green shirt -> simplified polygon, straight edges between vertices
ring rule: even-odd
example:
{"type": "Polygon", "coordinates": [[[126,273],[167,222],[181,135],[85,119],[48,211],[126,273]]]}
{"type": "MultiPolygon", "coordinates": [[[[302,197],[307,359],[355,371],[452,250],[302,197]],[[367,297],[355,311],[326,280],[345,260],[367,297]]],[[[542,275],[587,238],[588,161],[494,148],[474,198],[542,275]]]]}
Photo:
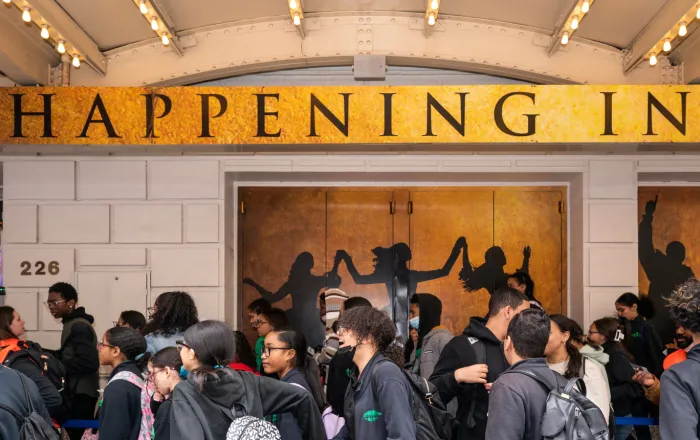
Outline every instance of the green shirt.
{"type": "Polygon", "coordinates": [[[256,342],[255,347],[255,353],[258,372],[262,373],[262,353],[264,346],[264,342],[265,338],[263,337],[259,337],[256,342]]]}

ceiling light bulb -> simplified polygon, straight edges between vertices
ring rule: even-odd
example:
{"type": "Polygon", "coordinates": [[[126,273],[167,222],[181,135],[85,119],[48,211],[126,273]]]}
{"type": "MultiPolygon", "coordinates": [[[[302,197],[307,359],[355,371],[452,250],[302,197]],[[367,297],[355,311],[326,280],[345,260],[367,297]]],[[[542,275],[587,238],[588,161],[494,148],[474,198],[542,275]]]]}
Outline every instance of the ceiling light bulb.
{"type": "Polygon", "coordinates": [[[671,45],[671,40],[667,38],[667,39],[664,40],[663,46],[663,50],[666,52],[672,51],[671,50],[672,46],[671,45]]]}
{"type": "Polygon", "coordinates": [[[147,15],[149,11],[147,6],[145,2],[145,0],[140,0],[139,7],[141,13],[145,15],[147,15]]]}
{"type": "Polygon", "coordinates": [[[569,40],[569,34],[568,32],[564,32],[563,36],[562,34],[561,44],[564,45],[568,44],[569,40]]]}
{"type": "Polygon", "coordinates": [[[699,19],[700,19],[700,5],[698,5],[698,8],[696,14],[696,18],[699,19]]]}
{"type": "Polygon", "coordinates": [[[26,7],[23,8],[22,20],[28,23],[32,21],[32,20],[30,12],[30,8],[26,7]]]}
{"type": "Polygon", "coordinates": [[[74,55],[72,59],[72,64],[75,68],[79,68],[81,63],[80,64],[80,59],[78,55],[74,55]]]}
{"type": "Polygon", "coordinates": [[[41,37],[45,39],[47,39],[51,36],[50,35],[48,28],[48,25],[42,25],[41,33],[41,37]]]}
{"type": "Polygon", "coordinates": [[[293,21],[294,25],[299,26],[301,22],[300,17],[298,13],[295,13],[294,16],[293,21]]]}
{"type": "Polygon", "coordinates": [[[162,36],[161,41],[162,39],[162,44],[167,46],[168,44],[169,46],[170,41],[167,34],[165,33],[163,33],[162,36]]]}
{"type": "Polygon", "coordinates": [[[431,4],[431,8],[434,10],[437,10],[439,8],[439,4],[438,0],[432,0],[431,4]]]}
{"type": "Polygon", "coordinates": [[[296,0],[290,0],[289,3],[289,8],[291,9],[295,9],[297,8],[297,4],[296,0]]]}
{"type": "Polygon", "coordinates": [[[431,26],[435,25],[436,19],[435,20],[435,15],[434,13],[430,13],[428,20],[428,24],[431,26]]]}
{"type": "Polygon", "coordinates": [[[571,24],[571,29],[576,30],[579,26],[579,18],[578,16],[574,16],[572,19],[571,24]]]}
{"type": "Polygon", "coordinates": [[[4,0],[2,1],[6,4],[10,4],[12,0],[4,0]]]}
{"type": "Polygon", "coordinates": [[[657,63],[657,59],[656,54],[652,53],[649,59],[649,63],[651,66],[655,66],[657,63]]]}
{"type": "Polygon", "coordinates": [[[158,20],[156,17],[152,17],[151,20],[151,28],[155,31],[157,31],[159,28],[158,20]]]}
{"type": "Polygon", "coordinates": [[[59,40],[58,43],[57,47],[57,51],[62,54],[66,52],[66,50],[65,45],[63,40],[59,40]]]}
{"type": "Polygon", "coordinates": [[[590,8],[590,4],[589,0],[585,0],[582,5],[581,8],[581,10],[584,14],[589,12],[590,8]]]}
{"type": "Polygon", "coordinates": [[[686,34],[687,36],[687,26],[686,22],[681,22],[679,30],[679,36],[684,37],[686,34]]]}

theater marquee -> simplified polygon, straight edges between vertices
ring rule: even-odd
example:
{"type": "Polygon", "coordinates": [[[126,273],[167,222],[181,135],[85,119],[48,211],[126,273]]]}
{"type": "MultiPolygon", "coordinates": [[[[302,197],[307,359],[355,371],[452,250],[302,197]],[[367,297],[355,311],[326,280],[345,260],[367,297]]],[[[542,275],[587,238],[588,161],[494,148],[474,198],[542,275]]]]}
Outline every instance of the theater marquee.
{"type": "Polygon", "coordinates": [[[0,144],[123,144],[127,145],[226,144],[292,144],[471,143],[592,143],[631,142],[635,143],[700,142],[700,97],[695,86],[438,86],[432,87],[184,87],[162,88],[0,88],[0,144]]]}

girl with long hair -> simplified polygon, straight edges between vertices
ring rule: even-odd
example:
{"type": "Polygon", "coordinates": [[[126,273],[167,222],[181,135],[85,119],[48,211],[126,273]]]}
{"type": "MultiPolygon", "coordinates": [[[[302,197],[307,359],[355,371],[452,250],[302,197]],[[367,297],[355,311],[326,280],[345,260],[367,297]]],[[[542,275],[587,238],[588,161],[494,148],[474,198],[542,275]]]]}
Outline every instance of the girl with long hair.
{"type": "Polygon", "coordinates": [[[158,296],[151,311],[150,321],[145,326],[142,333],[145,335],[148,347],[148,352],[154,354],[166,347],[174,347],[176,341],[181,339],[185,331],[190,327],[198,322],[198,311],[194,301],[190,295],[184,292],[178,291],[166,292],[158,296]]]}
{"type": "Polygon", "coordinates": [[[607,422],[610,415],[610,394],[605,371],[582,354],[579,349],[586,341],[581,327],[574,321],[562,315],[551,315],[551,328],[549,341],[545,350],[548,366],[568,379],[579,378],[583,380],[583,386],[579,385],[587,398],[597,405],[601,410],[607,422]]]}
{"type": "Polygon", "coordinates": [[[292,413],[301,431],[302,438],[310,440],[325,440],[326,436],[319,410],[312,395],[302,388],[276,380],[230,369],[227,365],[234,360],[236,351],[234,334],[231,328],[223,322],[210,320],[201,322],[189,328],[177,343],[184,369],[189,372],[187,379],[176,386],[173,391],[171,437],[176,440],[217,440],[225,438],[232,421],[243,416],[262,418],[275,414],[292,413]]]}
{"type": "MultiPolygon", "coordinates": [[[[234,370],[251,372],[259,375],[257,368],[257,362],[249,343],[244,334],[240,331],[234,331],[234,334],[236,346],[236,354],[234,360],[229,365],[230,368],[234,370]]],[[[264,337],[263,339],[263,347],[264,345],[264,337]]],[[[262,347],[261,349],[261,356],[262,354],[262,347]]]]}
{"type": "Polygon", "coordinates": [[[654,306],[650,299],[646,296],[639,297],[629,292],[620,296],[615,303],[618,316],[625,328],[625,337],[622,343],[635,360],[635,364],[646,368],[658,378],[663,371],[664,347],[657,331],[649,322],[656,314],[654,306]]]}
{"type": "Polygon", "coordinates": [[[508,276],[507,282],[509,287],[516,289],[525,294],[530,302],[530,307],[542,310],[544,310],[542,305],[536,298],[534,294],[535,284],[530,275],[527,272],[519,271],[508,276]]]}
{"type": "MultiPolygon", "coordinates": [[[[296,385],[303,388],[311,394],[320,414],[324,411],[327,404],[320,381],[320,375],[318,366],[313,358],[308,354],[306,340],[302,333],[294,331],[270,332],[266,337],[263,352],[263,366],[267,374],[276,374],[282,382],[296,385]]],[[[273,416],[273,423],[278,427],[283,440],[302,440],[301,432],[294,417],[288,413],[273,416]]]]}
{"type": "Polygon", "coordinates": [[[403,348],[396,343],[396,327],[390,318],[384,313],[372,308],[361,307],[345,311],[339,321],[339,336],[342,347],[350,347],[354,368],[350,373],[351,379],[346,395],[344,410],[345,425],[335,438],[345,440],[416,439],[416,427],[413,417],[412,405],[413,395],[412,386],[396,362],[403,362],[403,348]]]}
{"type": "Polygon", "coordinates": [[[106,331],[102,338],[102,342],[98,344],[100,365],[109,366],[113,369],[99,406],[100,440],[137,440],[144,435],[150,436],[153,424],[153,418],[149,407],[143,405],[144,396],[147,396],[147,384],[144,378],[144,372],[150,359],[150,354],[146,350],[146,342],[142,334],[133,329],[125,327],[115,327],[106,331]]]}
{"type": "Polygon", "coordinates": [[[170,397],[176,385],[181,382],[180,371],[182,366],[182,362],[178,350],[174,347],[168,347],[156,353],[149,365],[151,379],[155,387],[155,392],[151,400],[151,410],[155,417],[154,426],[154,434],[156,439],[161,440],[166,440],[170,439],[170,434],[172,401],[170,397]]]}

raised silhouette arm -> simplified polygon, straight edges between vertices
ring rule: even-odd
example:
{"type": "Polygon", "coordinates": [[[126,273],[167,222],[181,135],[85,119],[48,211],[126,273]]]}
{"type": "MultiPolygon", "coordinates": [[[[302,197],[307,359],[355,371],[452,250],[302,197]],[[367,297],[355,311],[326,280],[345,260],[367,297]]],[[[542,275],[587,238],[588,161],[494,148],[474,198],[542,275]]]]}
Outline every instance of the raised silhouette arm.
{"type": "Polygon", "coordinates": [[[428,271],[411,271],[411,281],[420,282],[441,278],[447,276],[451,271],[459,256],[460,252],[464,249],[466,254],[466,237],[460,237],[456,242],[449,257],[442,268],[440,269],[428,271]]]}
{"type": "Polygon", "coordinates": [[[462,270],[460,272],[460,278],[464,280],[468,279],[472,276],[474,269],[470,262],[468,254],[468,245],[465,238],[464,249],[462,254],[463,266],[462,270]]]}
{"type": "Polygon", "coordinates": [[[347,269],[351,276],[355,284],[373,284],[382,283],[390,281],[383,278],[381,273],[374,272],[370,274],[364,275],[360,274],[357,270],[351,258],[347,252],[343,250],[338,250],[336,256],[336,260],[338,263],[338,265],[341,260],[345,261],[347,269]]]}
{"type": "Polygon", "coordinates": [[[255,288],[264,299],[271,303],[273,303],[281,300],[291,293],[287,282],[284,283],[277,292],[273,293],[263,287],[253,280],[249,278],[244,278],[243,283],[251,286],[255,288]]]}
{"type": "Polygon", "coordinates": [[[531,250],[530,246],[528,246],[523,249],[523,263],[521,267],[516,271],[521,272],[529,273],[529,263],[531,255],[531,250]]]}
{"type": "Polygon", "coordinates": [[[653,242],[653,230],[652,223],[658,197],[658,195],[655,200],[646,202],[645,213],[639,226],[638,235],[638,255],[640,263],[649,280],[652,281],[656,277],[655,268],[658,264],[657,259],[664,254],[656,251],[653,242]]]}

